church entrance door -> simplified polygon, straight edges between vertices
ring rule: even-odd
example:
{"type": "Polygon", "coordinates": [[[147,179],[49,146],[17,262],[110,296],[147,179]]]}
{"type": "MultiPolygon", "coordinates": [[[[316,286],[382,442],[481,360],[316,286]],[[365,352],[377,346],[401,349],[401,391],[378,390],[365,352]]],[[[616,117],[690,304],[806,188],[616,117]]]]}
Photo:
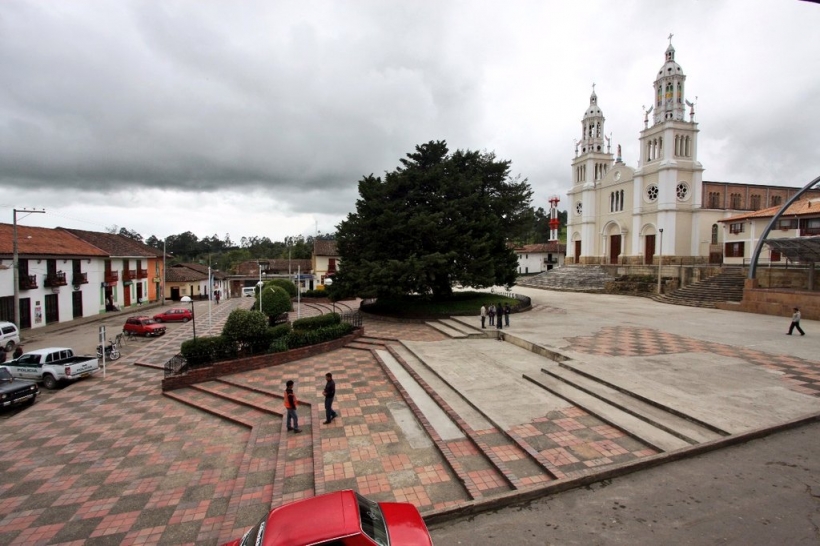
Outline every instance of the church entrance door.
{"type": "Polygon", "coordinates": [[[653,234],[651,235],[645,235],[644,265],[652,265],[655,252],[655,235],[653,234]]]}
{"type": "Polygon", "coordinates": [[[610,235],[610,264],[618,264],[618,259],[621,253],[621,235],[610,235]]]}

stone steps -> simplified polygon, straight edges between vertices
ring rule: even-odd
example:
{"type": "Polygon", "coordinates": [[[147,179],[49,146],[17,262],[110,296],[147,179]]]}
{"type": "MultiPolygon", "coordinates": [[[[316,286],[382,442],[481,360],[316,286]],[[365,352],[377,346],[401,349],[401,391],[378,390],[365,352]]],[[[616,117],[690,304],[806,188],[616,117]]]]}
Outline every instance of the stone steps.
{"type": "Polygon", "coordinates": [[[651,296],[653,300],[664,303],[694,307],[709,308],[715,308],[718,302],[738,302],[742,301],[745,276],[740,270],[727,270],[716,275],[684,287],[666,294],[655,294],[651,296]]]}
{"type": "Polygon", "coordinates": [[[517,281],[518,285],[551,290],[595,293],[604,292],[606,283],[614,280],[604,269],[598,266],[587,266],[565,265],[531,277],[522,278],[517,281]]]}

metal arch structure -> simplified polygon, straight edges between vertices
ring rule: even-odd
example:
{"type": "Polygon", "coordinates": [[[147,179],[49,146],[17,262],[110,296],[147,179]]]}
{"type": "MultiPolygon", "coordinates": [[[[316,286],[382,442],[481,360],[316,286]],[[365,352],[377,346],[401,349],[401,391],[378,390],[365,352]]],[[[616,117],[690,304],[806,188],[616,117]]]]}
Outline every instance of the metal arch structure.
{"type": "Polygon", "coordinates": [[[769,243],[766,238],[774,226],[791,204],[798,200],[803,195],[820,182],[819,176],[804,187],[788,200],[772,218],[764,230],[759,239],[752,257],[749,270],[748,279],[751,280],[755,279],[758,260],[764,245],[769,243]]]}

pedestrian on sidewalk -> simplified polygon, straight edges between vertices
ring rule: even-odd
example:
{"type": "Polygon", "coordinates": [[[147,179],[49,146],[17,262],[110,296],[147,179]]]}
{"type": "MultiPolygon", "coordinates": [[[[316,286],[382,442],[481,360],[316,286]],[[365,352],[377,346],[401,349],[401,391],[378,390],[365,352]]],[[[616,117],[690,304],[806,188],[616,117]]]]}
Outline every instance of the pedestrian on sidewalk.
{"type": "Polygon", "coordinates": [[[485,327],[485,323],[487,311],[486,307],[483,303],[480,310],[481,326],[483,330],[485,327]]]}
{"type": "Polygon", "coordinates": [[[494,322],[496,311],[494,304],[491,304],[488,311],[489,315],[489,325],[492,326],[494,325],[494,322]]]}
{"type": "Polygon", "coordinates": [[[284,396],[284,404],[287,414],[286,423],[288,431],[292,431],[299,434],[302,430],[298,428],[297,399],[293,391],[294,381],[288,380],[286,383],[286,388],[284,396]]]}
{"type": "Polygon", "coordinates": [[[214,292],[214,294],[217,306],[220,302],[220,291],[218,290],[214,292]]]}
{"type": "Polygon", "coordinates": [[[496,324],[498,330],[504,329],[503,328],[504,309],[503,306],[500,302],[497,307],[497,311],[496,324]]]}
{"type": "Polygon", "coordinates": [[[325,377],[326,379],[326,384],[323,391],[324,401],[324,405],[326,413],[326,420],[323,424],[329,424],[337,417],[337,413],[332,408],[335,395],[335,382],[332,377],[332,373],[326,373],[325,377]]]}
{"type": "Polygon", "coordinates": [[[510,326],[510,318],[511,308],[509,303],[507,303],[504,308],[505,324],[506,328],[510,326]]]}
{"type": "Polygon", "coordinates": [[[793,307],[794,312],[792,316],[792,320],[787,335],[792,335],[792,333],[795,328],[800,332],[801,336],[806,334],[805,333],[800,326],[801,314],[798,307],[793,307]]]}

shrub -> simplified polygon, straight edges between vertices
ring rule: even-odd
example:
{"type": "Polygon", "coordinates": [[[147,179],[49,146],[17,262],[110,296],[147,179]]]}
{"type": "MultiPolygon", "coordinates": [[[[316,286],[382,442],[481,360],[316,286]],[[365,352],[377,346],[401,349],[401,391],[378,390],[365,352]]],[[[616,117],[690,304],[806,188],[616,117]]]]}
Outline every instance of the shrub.
{"type": "Polygon", "coordinates": [[[273,327],[268,328],[269,334],[273,340],[279,339],[285,336],[292,331],[291,323],[284,323],[273,327]]]}
{"type": "Polygon", "coordinates": [[[295,298],[297,295],[297,288],[294,282],[288,279],[278,278],[280,279],[275,279],[265,282],[268,284],[284,289],[285,291],[291,298],[295,298]]]}
{"type": "Polygon", "coordinates": [[[348,334],[354,330],[354,326],[348,323],[340,323],[329,326],[327,326],[314,330],[295,330],[289,333],[285,338],[288,349],[293,349],[325,342],[340,338],[348,334]]]}
{"type": "Polygon", "coordinates": [[[341,319],[339,313],[332,313],[300,319],[293,322],[293,330],[306,331],[316,330],[325,327],[340,323],[341,319]]]}
{"type": "Polygon", "coordinates": [[[267,339],[268,325],[268,320],[264,314],[254,310],[235,309],[230,314],[226,321],[222,332],[222,336],[237,349],[242,349],[254,347],[258,348],[263,341],[267,339]]]}
{"type": "Polygon", "coordinates": [[[303,292],[301,296],[303,298],[326,298],[329,296],[325,290],[308,290],[303,292]]]}
{"type": "Polygon", "coordinates": [[[269,317],[276,317],[291,310],[292,306],[290,297],[284,289],[273,284],[272,281],[267,281],[262,288],[262,312],[269,317]]]}
{"type": "Polygon", "coordinates": [[[234,344],[222,336],[205,336],[183,342],[181,346],[181,353],[188,363],[193,366],[234,357],[236,353],[234,344]]]}

